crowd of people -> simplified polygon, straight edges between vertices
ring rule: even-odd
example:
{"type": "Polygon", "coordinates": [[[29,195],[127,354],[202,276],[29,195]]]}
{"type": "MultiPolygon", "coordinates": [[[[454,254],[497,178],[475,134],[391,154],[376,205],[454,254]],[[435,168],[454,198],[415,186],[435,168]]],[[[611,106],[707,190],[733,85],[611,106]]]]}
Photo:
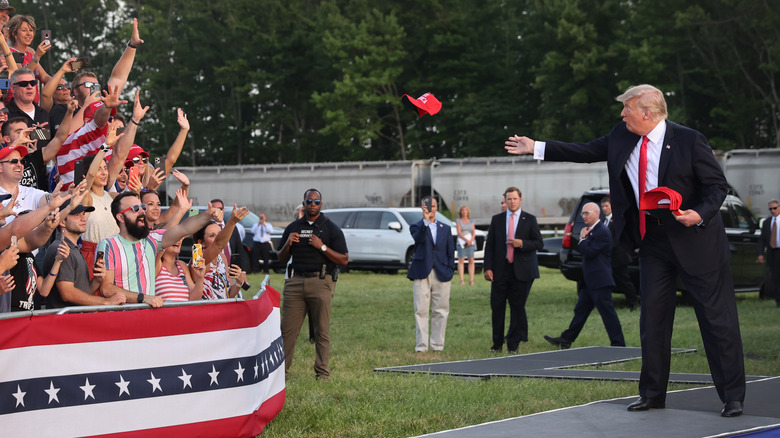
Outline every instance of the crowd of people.
{"type": "MultiPolygon", "coordinates": [[[[48,73],[39,63],[54,47],[50,32],[43,32],[35,45],[38,29],[34,17],[20,13],[6,0],[0,0],[1,49],[0,74],[9,88],[0,90],[0,129],[3,143],[0,148],[0,251],[0,312],[21,311],[77,305],[114,305],[137,302],[160,308],[165,301],[181,301],[235,297],[245,282],[249,262],[233,256],[243,250],[241,242],[233,240],[237,223],[249,213],[245,207],[234,206],[229,218],[224,217],[224,202],[215,198],[201,214],[191,215],[192,200],[188,198],[189,178],[174,168],[190,129],[185,111],[177,109],[178,135],[165,155],[150,164],[150,155],[134,141],[150,107],[142,105],[138,90],[125,118],[121,113],[128,103],[121,98],[137,52],[143,45],[137,20],[133,20],[130,39],[105,82],[88,69],[89,59],[69,57],[56,72],[48,73]],[[163,212],[158,188],[168,176],[181,182],[170,208],[163,212]],[[188,265],[177,259],[184,239],[192,235],[199,255],[188,265]]],[[[261,231],[258,243],[268,242],[261,231]]]]}

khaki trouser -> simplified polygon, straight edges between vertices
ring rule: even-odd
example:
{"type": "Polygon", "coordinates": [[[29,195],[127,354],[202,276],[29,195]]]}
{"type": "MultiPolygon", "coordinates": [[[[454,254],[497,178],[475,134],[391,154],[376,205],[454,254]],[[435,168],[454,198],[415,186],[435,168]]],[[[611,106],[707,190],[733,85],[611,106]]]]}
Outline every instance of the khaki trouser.
{"type": "Polygon", "coordinates": [[[316,356],[314,367],[316,377],[328,379],[329,373],[330,334],[329,327],[330,308],[336,283],[327,274],[324,280],[317,276],[305,278],[301,277],[293,277],[286,280],[283,292],[281,327],[285,357],[285,373],[289,376],[289,369],[292,363],[294,350],[303,322],[308,310],[311,309],[311,318],[314,325],[314,332],[316,356]]]}
{"type": "Polygon", "coordinates": [[[416,327],[416,344],[415,351],[422,352],[427,351],[429,346],[429,338],[428,325],[430,304],[433,304],[430,338],[430,348],[435,351],[441,351],[444,347],[446,327],[449,311],[450,281],[440,283],[433,269],[431,272],[427,278],[414,280],[413,290],[416,327]]]}

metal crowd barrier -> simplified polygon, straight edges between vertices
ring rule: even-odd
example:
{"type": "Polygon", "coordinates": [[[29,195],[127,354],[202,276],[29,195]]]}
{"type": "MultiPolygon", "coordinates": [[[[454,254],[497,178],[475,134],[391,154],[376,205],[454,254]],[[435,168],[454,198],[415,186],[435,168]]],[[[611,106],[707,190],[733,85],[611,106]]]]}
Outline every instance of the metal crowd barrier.
{"type": "MultiPolygon", "coordinates": [[[[73,306],[62,308],[25,311],[20,311],[5,313],[0,313],[0,320],[29,317],[40,315],[57,315],[79,313],[86,313],[141,310],[150,308],[148,304],[140,303],[136,304],[109,305],[93,306],[73,306]]],[[[180,302],[165,302],[163,307],[176,307],[195,306],[219,303],[239,302],[244,300],[243,296],[239,290],[239,295],[235,298],[180,302]]],[[[266,275],[261,284],[257,293],[250,299],[258,299],[265,291],[270,281],[270,276],[266,275]]]]}

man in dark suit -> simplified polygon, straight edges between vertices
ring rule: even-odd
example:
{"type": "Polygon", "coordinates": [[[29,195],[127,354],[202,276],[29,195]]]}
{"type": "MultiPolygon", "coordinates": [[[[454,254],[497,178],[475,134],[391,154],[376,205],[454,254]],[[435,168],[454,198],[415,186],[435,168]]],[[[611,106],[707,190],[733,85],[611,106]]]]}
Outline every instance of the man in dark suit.
{"type": "Polygon", "coordinates": [[[591,202],[584,205],[581,213],[586,226],[581,231],[578,247],[582,257],[583,282],[577,286],[579,297],[574,310],[574,316],[568,328],[557,338],[544,335],[545,339],[552,344],[567,350],[577,338],[594,306],[598,309],[610,340],[611,346],[625,346],[621,325],[612,301],[612,288],[615,284],[612,277],[612,265],[611,261],[612,239],[609,229],[599,219],[599,208],[597,204],[591,202]]]}
{"type": "Polygon", "coordinates": [[[528,326],[525,305],[534,279],[539,277],[538,264],[536,251],[543,248],[542,236],[535,216],[520,210],[522,199],[521,191],[515,187],[508,187],[504,194],[507,211],[496,215],[492,218],[485,247],[483,265],[485,279],[491,282],[492,345],[490,352],[500,352],[504,342],[504,326],[507,300],[510,308],[510,320],[509,329],[506,336],[507,348],[510,353],[516,353],[519,343],[528,341],[528,326]]]}
{"type": "Polygon", "coordinates": [[[414,282],[413,291],[416,328],[416,352],[427,352],[429,347],[435,351],[442,351],[444,347],[446,327],[449,311],[450,283],[454,270],[454,243],[450,226],[436,220],[437,201],[431,197],[424,197],[422,203],[423,219],[410,225],[410,232],[415,242],[415,250],[407,277],[414,282]],[[431,322],[430,339],[428,329],[429,311],[431,303],[433,307],[431,322]]]}
{"type": "Polygon", "coordinates": [[[667,110],[663,93],[649,84],[632,87],[616,99],[623,104],[622,121],[609,134],[586,143],[536,142],[527,137],[513,136],[505,143],[507,151],[513,154],[534,153],[534,157],[552,161],[592,162],[607,161],[616,236],[631,248],[639,247],[641,304],[640,331],[643,358],[639,386],[640,398],[627,407],[630,412],[664,407],[670,367],[671,341],[676,298],[677,276],[681,278],[693,302],[714,384],[723,405],[721,415],[728,417],[742,415],[745,392],[744,360],[731,272],[729,265],[729,248],[719,209],[726,195],[727,185],[723,172],[705,138],[701,133],[666,120],[667,110]],[[640,194],[660,186],[665,186],[677,191],[682,197],[681,209],[675,219],[656,219],[639,210],[640,194]]]}
{"type": "Polygon", "coordinates": [[[762,263],[766,262],[770,275],[769,287],[771,295],[776,301],[777,306],[780,307],[780,205],[780,201],[774,199],[767,203],[771,214],[765,219],[762,226],[761,235],[758,248],[758,262],[762,263]]]}
{"type": "Polygon", "coordinates": [[[613,244],[612,255],[612,276],[615,283],[615,289],[620,292],[624,293],[630,309],[632,312],[638,303],[638,298],[634,284],[629,275],[629,266],[632,261],[632,251],[626,248],[615,235],[612,217],[611,199],[608,196],[603,198],[600,202],[601,209],[604,216],[604,224],[608,227],[611,234],[613,244]]]}

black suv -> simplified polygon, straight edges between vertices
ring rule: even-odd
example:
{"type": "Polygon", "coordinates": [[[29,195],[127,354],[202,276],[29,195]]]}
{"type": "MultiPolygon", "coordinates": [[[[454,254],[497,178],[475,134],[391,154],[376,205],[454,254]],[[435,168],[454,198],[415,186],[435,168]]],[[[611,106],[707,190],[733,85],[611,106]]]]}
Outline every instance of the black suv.
{"type": "MultiPolygon", "coordinates": [[[[764,281],[764,265],[757,263],[757,247],[760,236],[759,224],[755,217],[752,213],[735,194],[728,194],[720,209],[720,214],[725,227],[731,253],[730,263],[734,280],[735,292],[746,292],[760,290],[764,281]]],[[[581,216],[581,208],[588,202],[600,203],[601,199],[609,195],[608,189],[591,189],[583,193],[565,227],[560,255],[561,271],[567,279],[575,281],[582,281],[581,256],[578,250],[579,234],[585,224],[581,216]]],[[[635,252],[629,271],[638,291],[639,278],[638,256],[635,252]]],[[[682,283],[678,282],[681,291],[683,288],[682,283]]]]}

